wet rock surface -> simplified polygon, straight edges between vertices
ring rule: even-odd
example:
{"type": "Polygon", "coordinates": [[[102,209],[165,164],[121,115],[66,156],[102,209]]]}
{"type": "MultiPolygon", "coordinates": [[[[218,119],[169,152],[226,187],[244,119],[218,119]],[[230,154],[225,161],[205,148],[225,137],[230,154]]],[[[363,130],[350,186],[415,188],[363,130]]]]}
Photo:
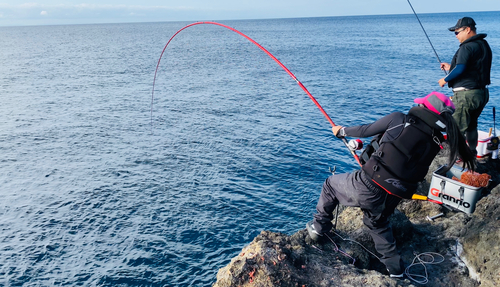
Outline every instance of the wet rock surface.
{"type": "MultiPolygon", "coordinates": [[[[292,235],[263,231],[225,267],[219,270],[215,287],[236,286],[437,286],[460,286],[464,287],[487,286],[500,286],[500,186],[499,160],[484,159],[479,161],[477,172],[490,174],[493,178],[489,186],[482,191],[482,197],[477,203],[475,213],[468,214],[433,203],[421,201],[402,201],[391,218],[391,222],[401,256],[407,265],[415,264],[410,267],[409,272],[413,278],[395,279],[389,277],[384,266],[378,261],[373,242],[362,222],[362,211],[358,208],[341,208],[335,233],[320,243],[312,242],[305,228],[292,235]],[[445,214],[431,222],[427,217],[441,213],[445,214]],[[418,265],[419,259],[427,263],[418,265]]],[[[444,152],[434,162],[424,184],[420,188],[419,193],[427,196],[433,171],[446,162],[444,152]]]]}

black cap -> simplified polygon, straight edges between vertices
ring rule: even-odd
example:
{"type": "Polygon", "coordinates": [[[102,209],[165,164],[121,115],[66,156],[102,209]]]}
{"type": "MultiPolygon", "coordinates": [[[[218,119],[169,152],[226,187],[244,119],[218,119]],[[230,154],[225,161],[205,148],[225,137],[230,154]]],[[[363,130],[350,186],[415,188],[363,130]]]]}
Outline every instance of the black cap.
{"type": "Polygon", "coordinates": [[[449,29],[449,31],[454,31],[462,27],[475,27],[476,23],[475,22],[472,18],[468,17],[464,17],[458,20],[456,25],[447,29],[449,29]]]}

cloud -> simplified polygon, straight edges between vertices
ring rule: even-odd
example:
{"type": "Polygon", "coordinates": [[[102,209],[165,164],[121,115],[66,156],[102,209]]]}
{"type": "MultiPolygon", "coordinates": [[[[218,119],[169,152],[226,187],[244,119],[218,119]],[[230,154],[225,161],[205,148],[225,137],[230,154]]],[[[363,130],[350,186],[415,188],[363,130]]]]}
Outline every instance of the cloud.
{"type": "MultiPolygon", "coordinates": [[[[20,8],[28,8],[26,9],[39,7],[42,6],[36,3],[24,3],[19,5],[20,8]]],[[[9,5],[7,6],[16,7],[16,5],[15,5],[9,5]]]]}
{"type": "MultiPolygon", "coordinates": [[[[3,3],[0,3],[0,8],[19,9],[45,8],[49,8],[72,9],[76,8],[79,9],[91,9],[95,10],[98,9],[102,10],[107,9],[134,9],[145,10],[168,9],[184,9],[187,7],[177,6],[139,5],[125,5],[95,4],[82,3],[80,4],[54,4],[56,5],[33,3],[26,3],[15,5],[3,3]]],[[[192,9],[191,7],[187,9],[192,9]]]]}
{"type": "Polygon", "coordinates": [[[212,17],[202,16],[206,13],[219,12],[208,8],[178,5],[179,6],[155,5],[128,5],[118,4],[118,5],[82,3],[78,4],[51,4],[29,3],[11,5],[13,4],[0,3],[1,12],[6,18],[20,22],[26,23],[31,20],[40,20],[40,15],[45,19],[42,21],[59,21],[70,19],[73,23],[84,22],[121,22],[131,20],[136,21],[153,21],[180,20],[184,18],[218,18],[212,17]]]}

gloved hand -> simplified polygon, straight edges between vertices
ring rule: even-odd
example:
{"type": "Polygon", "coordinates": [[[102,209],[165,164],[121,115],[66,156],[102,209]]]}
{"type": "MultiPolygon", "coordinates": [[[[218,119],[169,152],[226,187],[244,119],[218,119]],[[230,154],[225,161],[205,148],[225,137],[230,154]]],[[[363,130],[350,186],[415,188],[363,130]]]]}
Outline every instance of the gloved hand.
{"type": "Polygon", "coordinates": [[[345,128],[343,126],[339,126],[337,125],[332,127],[332,131],[335,136],[339,138],[345,137],[345,132],[341,129],[345,128]]]}

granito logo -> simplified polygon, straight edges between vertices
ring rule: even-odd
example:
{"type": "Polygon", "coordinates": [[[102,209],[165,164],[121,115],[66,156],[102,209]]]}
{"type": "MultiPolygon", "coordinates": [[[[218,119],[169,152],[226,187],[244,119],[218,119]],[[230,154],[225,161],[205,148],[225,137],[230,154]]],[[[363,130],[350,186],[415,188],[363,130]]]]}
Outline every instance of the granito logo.
{"type": "Polygon", "coordinates": [[[430,191],[431,195],[441,198],[445,201],[451,202],[460,206],[462,206],[466,208],[470,208],[471,206],[471,204],[462,200],[446,194],[442,194],[439,189],[435,188],[432,188],[430,191]]]}
{"type": "Polygon", "coordinates": [[[435,188],[432,188],[430,191],[433,196],[438,197],[439,197],[440,192],[439,189],[435,188]]]}
{"type": "Polygon", "coordinates": [[[403,184],[402,185],[400,181],[396,179],[390,178],[391,179],[387,179],[384,181],[390,184],[391,184],[398,189],[402,190],[403,191],[407,191],[407,189],[403,184]]]}

